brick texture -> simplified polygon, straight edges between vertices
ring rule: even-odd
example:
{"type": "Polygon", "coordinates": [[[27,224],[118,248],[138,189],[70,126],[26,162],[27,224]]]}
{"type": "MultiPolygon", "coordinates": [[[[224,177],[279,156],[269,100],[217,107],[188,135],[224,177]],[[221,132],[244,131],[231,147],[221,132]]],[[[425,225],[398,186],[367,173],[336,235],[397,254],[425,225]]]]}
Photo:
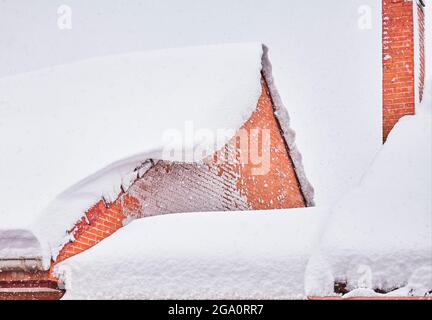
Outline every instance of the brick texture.
{"type": "Polygon", "coordinates": [[[383,10],[383,92],[383,139],[385,141],[392,128],[401,117],[408,114],[414,114],[415,95],[414,82],[414,42],[413,19],[413,4],[412,0],[382,0],[383,10]]]}
{"type": "Polygon", "coordinates": [[[57,280],[51,276],[49,271],[36,271],[32,272],[24,271],[4,271],[0,273],[0,300],[56,300],[61,298],[64,294],[64,290],[59,289],[57,280]]]}
{"type": "Polygon", "coordinates": [[[256,110],[239,131],[249,135],[248,150],[243,150],[243,154],[251,155],[253,146],[258,146],[259,151],[264,137],[259,134],[253,134],[255,129],[268,130],[270,139],[269,144],[269,171],[265,174],[258,174],[254,171],[261,166],[252,163],[251,159],[242,159],[241,154],[241,145],[239,135],[234,138],[220,151],[200,164],[171,163],[166,161],[160,161],[146,173],[144,177],[138,181],[128,190],[128,194],[139,200],[141,207],[132,214],[139,217],[178,212],[214,211],[256,209],[266,209],[304,207],[305,203],[302,193],[277,120],[274,115],[272,102],[265,83],[263,82],[261,95],[256,110]]]}
{"type": "Polygon", "coordinates": [[[64,246],[56,260],[57,263],[67,258],[86,250],[112,234],[123,226],[123,221],[125,218],[125,211],[131,211],[136,210],[139,204],[136,200],[127,194],[121,194],[117,200],[107,205],[102,199],[94,206],[88,210],[81,220],[77,222],[72,230],[68,231],[74,238],[64,246]]]}
{"type": "MultiPolygon", "coordinates": [[[[294,167],[292,160],[289,154],[289,149],[281,133],[280,125],[278,120],[275,116],[273,103],[266,84],[263,82],[263,90],[258,104],[257,109],[243,127],[250,135],[254,141],[259,140],[251,143],[256,145],[263,140],[253,134],[254,128],[267,129],[270,133],[270,170],[265,174],[254,175],[256,168],[249,160],[248,165],[240,165],[240,178],[236,185],[241,194],[245,196],[249,205],[253,209],[269,209],[290,208],[305,207],[305,202],[294,167]]],[[[249,149],[249,153],[254,152],[249,149]]]]}
{"type": "Polygon", "coordinates": [[[266,84],[262,79],[262,92],[255,111],[239,131],[250,135],[246,149],[242,144],[238,134],[234,137],[220,150],[200,163],[182,163],[163,161],[158,161],[124,193],[120,194],[117,200],[112,203],[106,203],[102,200],[90,209],[69,233],[73,235],[72,240],[63,247],[55,263],[62,261],[95,245],[122,227],[123,220],[129,215],[140,217],[179,212],[214,211],[303,207],[305,203],[288,150],[277,119],[274,114],[273,104],[266,84]],[[269,134],[269,170],[257,175],[257,171],[262,165],[242,155],[251,153],[254,146],[261,150],[263,137],[260,133],[264,128],[269,134]]]}

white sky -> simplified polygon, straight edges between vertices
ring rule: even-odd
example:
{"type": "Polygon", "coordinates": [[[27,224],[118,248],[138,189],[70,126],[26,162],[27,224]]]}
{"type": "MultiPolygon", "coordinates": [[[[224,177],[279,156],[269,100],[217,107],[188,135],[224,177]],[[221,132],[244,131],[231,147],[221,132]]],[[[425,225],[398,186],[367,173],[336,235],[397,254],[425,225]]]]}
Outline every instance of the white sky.
{"type": "MultiPolygon", "coordinates": [[[[378,2],[373,0],[349,0],[349,8],[342,5],[348,1],[334,0],[310,0],[301,5],[292,0],[235,0],[183,0],[179,1],[147,0],[142,1],[132,0],[125,1],[117,0],[0,0],[0,76],[8,75],[46,66],[63,63],[88,57],[130,51],[225,42],[255,41],[289,43],[300,49],[324,38],[330,43],[338,36],[337,30],[326,32],[336,24],[347,29],[357,28],[358,8],[366,3],[378,2]],[[60,30],[57,26],[57,8],[63,4],[69,5],[72,10],[72,30],[60,30]],[[336,7],[346,17],[345,21],[334,19],[336,7]],[[297,36],[299,27],[310,37],[297,36]]],[[[375,10],[374,15],[380,14],[375,10]]]]}

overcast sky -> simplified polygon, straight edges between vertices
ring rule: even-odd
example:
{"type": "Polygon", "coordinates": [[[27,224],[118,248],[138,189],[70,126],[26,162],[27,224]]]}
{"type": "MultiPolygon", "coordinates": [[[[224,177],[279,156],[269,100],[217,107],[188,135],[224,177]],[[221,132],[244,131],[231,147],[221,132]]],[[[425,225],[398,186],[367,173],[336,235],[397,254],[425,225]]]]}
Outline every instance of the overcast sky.
{"type": "Polygon", "coordinates": [[[311,0],[302,5],[292,5],[299,1],[279,0],[254,1],[250,0],[177,0],[173,1],[153,0],[91,0],[0,0],[0,76],[12,74],[89,57],[121,52],[226,42],[256,41],[270,43],[274,45],[290,45],[293,50],[318,46],[317,42],[325,40],[330,43],[340,37],[337,27],[360,32],[357,26],[358,8],[366,3],[372,3],[373,15],[379,14],[378,6],[373,4],[375,0],[350,0],[350,8],[343,6],[340,13],[334,12],[334,7],[328,3],[346,3],[346,0],[311,0]],[[60,16],[57,11],[62,4],[71,7],[72,29],[60,30],[57,23],[60,16]],[[342,15],[344,19],[334,19],[335,15],[342,15]],[[303,36],[296,36],[301,28],[303,36]]]}

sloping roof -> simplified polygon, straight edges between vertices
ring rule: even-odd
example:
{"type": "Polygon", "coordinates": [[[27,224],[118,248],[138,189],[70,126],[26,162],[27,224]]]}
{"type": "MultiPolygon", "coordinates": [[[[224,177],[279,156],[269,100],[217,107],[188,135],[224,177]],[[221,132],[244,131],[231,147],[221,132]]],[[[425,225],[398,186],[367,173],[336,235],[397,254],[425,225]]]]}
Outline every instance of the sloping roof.
{"type": "Polygon", "coordinates": [[[0,135],[11,137],[0,141],[0,147],[4,153],[0,161],[0,193],[3,197],[0,206],[1,228],[20,227],[34,220],[30,227],[38,236],[55,246],[64,241],[65,234],[84,213],[102,197],[109,201],[113,200],[136,179],[135,169],[140,167],[150,158],[192,162],[197,161],[219,149],[230,139],[255,110],[261,91],[261,70],[270,85],[271,93],[275,95],[281,123],[303,190],[307,191],[308,204],[312,204],[312,190],[302,171],[301,158],[293,142],[294,134],[289,128],[289,119],[281,103],[271,76],[271,66],[261,44],[251,43],[177,49],[103,57],[6,78],[0,80],[0,135]],[[180,158],[163,153],[166,146],[171,150],[181,150],[180,158]],[[197,146],[204,146],[207,153],[197,155],[194,151],[197,146]],[[211,135],[197,135],[202,128],[211,135]]]}
{"type": "MultiPolygon", "coordinates": [[[[254,109],[260,93],[261,44],[244,44],[181,49],[112,56],[89,60],[6,78],[0,80],[0,136],[9,138],[0,140],[0,149],[2,153],[0,160],[0,213],[3,225],[9,221],[22,223],[45,209],[56,196],[79,181],[120,160],[133,158],[132,168],[136,167],[143,158],[137,155],[160,149],[168,142],[163,140],[165,131],[172,129],[184,130],[185,122],[192,121],[194,126],[212,130],[220,128],[233,129],[240,127],[254,109]]],[[[105,184],[103,193],[113,194],[112,184],[105,184]]]]}

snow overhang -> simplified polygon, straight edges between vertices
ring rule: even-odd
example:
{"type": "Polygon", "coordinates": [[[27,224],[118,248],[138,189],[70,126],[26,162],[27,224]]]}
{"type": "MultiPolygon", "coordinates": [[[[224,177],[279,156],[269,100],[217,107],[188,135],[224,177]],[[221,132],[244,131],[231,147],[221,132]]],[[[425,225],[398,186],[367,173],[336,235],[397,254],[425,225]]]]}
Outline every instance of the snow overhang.
{"type": "Polygon", "coordinates": [[[262,67],[262,74],[268,86],[274,107],[275,111],[275,116],[278,120],[281,130],[287,146],[289,154],[293,162],[295,171],[305,200],[308,207],[315,205],[314,198],[314,188],[307,178],[302,161],[302,156],[295,142],[296,133],[290,126],[289,106],[286,108],[283,103],[274,81],[272,73],[272,65],[268,56],[268,47],[263,44],[262,67]]]}
{"type": "MultiPolygon", "coordinates": [[[[71,236],[67,233],[89,208],[102,198],[109,202],[114,201],[123,190],[127,190],[142,170],[141,166],[149,159],[163,159],[167,133],[174,131],[186,139],[189,124],[216,134],[219,129],[237,131],[254,111],[261,92],[260,77],[264,77],[268,85],[277,117],[292,159],[307,205],[313,206],[313,190],[305,175],[300,154],[294,142],[295,135],[289,124],[289,117],[274,84],[266,47],[258,44],[236,44],[134,53],[91,59],[68,65],[53,67],[0,80],[0,115],[6,120],[0,131],[15,138],[0,142],[0,146],[6,150],[0,170],[0,189],[7,195],[0,205],[0,216],[21,227],[21,222],[33,219],[32,229],[42,244],[49,246],[53,257],[71,236]],[[12,217],[8,217],[8,212],[18,212],[12,217]],[[27,167],[26,173],[22,173],[21,167],[27,167]]],[[[180,145],[182,154],[191,152],[204,143],[198,134],[190,141],[180,145]]],[[[232,136],[227,136],[213,144],[209,154],[221,148],[232,136]]]]}

